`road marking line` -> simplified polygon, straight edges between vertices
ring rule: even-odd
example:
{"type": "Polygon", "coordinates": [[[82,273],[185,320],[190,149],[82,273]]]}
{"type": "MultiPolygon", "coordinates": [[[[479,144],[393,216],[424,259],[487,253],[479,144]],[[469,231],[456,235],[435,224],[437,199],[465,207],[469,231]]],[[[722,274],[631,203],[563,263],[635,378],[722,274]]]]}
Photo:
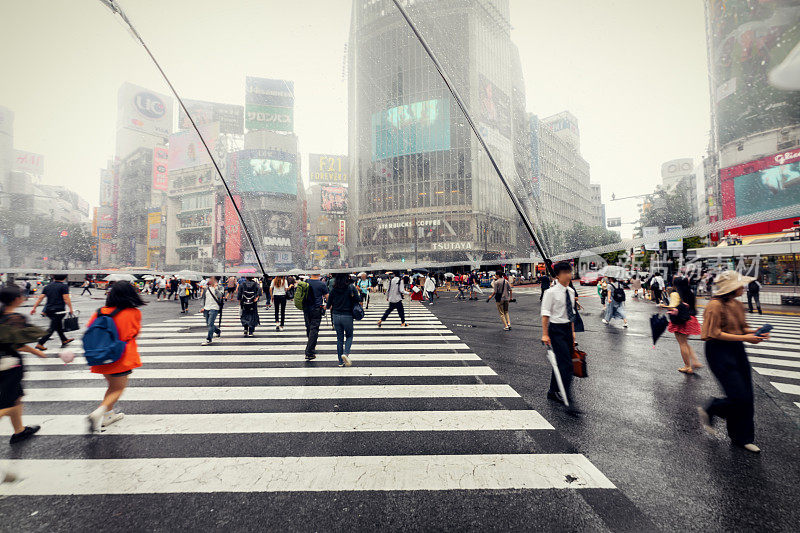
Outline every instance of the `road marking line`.
{"type": "MultiPolygon", "coordinates": [[[[518,393],[508,385],[470,384],[472,385],[399,385],[291,386],[215,387],[128,387],[123,397],[127,401],[216,401],[241,400],[272,400],[277,399],[296,400],[319,399],[373,399],[396,398],[476,398],[499,397],[519,397],[518,393]]],[[[99,401],[106,391],[106,387],[46,388],[25,387],[25,402],[50,402],[99,401]]]]}
{"type": "Polygon", "coordinates": [[[10,469],[24,473],[20,481],[2,485],[6,495],[82,495],[115,494],[314,491],[465,490],[617,488],[584,455],[577,454],[477,454],[473,455],[430,455],[319,457],[220,457],[128,459],[60,460],[11,460],[10,469]]]}
{"type": "Polygon", "coordinates": [[[759,374],[767,376],[776,377],[796,379],[800,379],[800,372],[780,369],[767,368],[759,367],[753,367],[759,374]]]}
{"type": "MultiPolygon", "coordinates": [[[[122,421],[103,430],[102,435],[165,435],[271,433],[440,431],[495,431],[518,430],[554,430],[552,426],[535,410],[510,410],[501,409],[466,411],[308,412],[197,414],[127,415],[122,421]]],[[[40,425],[41,429],[38,435],[86,435],[86,417],[82,415],[26,415],[26,423],[40,425]]],[[[7,423],[0,428],[0,435],[7,436],[14,431],[7,423]]]]}

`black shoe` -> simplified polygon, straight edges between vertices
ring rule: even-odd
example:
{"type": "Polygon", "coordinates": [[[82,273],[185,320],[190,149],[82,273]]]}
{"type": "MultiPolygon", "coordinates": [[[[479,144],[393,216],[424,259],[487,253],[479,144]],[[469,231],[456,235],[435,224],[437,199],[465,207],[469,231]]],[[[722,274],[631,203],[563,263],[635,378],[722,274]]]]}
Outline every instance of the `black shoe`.
{"type": "Polygon", "coordinates": [[[312,360],[316,358],[316,355],[314,354],[307,354],[305,357],[306,360],[312,360]]]}
{"type": "Polygon", "coordinates": [[[550,390],[547,394],[547,398],[548,400],[562,404],[564,403],[563,398],[560,393],[561,392],[550,392],[550,390]]]}
{"type": "Polygon", "coordinates": [[[75,340],[74,338],[69,338],[61,343],[61,348],[65,348],[67,346],[75,340]]]}
{"type": "Polygon", "coordinates": [[[14,444],[26,440],[31,437],[40,430],[40,426],[35,425],[33,426],[26,426],[21,432],[13,434],[10,438],[10,444],[14,444]]]}
{"type": "Polygon", "coordinates": [[[578,417],[582,415],[583,415],[583,411],[575,405],[571,404],[567,409],[567,414],[568,414],[574,417],[578,417]]]}

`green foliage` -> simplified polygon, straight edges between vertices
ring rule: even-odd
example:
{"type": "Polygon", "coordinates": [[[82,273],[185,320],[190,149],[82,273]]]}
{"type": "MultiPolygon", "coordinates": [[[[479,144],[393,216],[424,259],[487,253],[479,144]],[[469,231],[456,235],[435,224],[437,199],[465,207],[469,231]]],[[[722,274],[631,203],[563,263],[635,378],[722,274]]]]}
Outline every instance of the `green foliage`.
{"type": "Polygon", "coordinates": [[[599,226],[588,226],[580,222],[577,222],[566,228],[551,224],[545,224],[542,229],[543,239],[552,255],[587,249],[620,241],[620,234],[599,226]]]}
{"type": "Polygon", "coordinates": [[[659,227],[659,232],[663,232],[665,226],[678,225],[687,228],[693,225],[692,209],[690,204],[685,195],[677,189],[674,192],[670,193],[662,189],[660,189],[653,194],[647,197],[648,203],[652,206],[642,211],[639,221],[639,226],[635,229],[639,231],[644,227],[659,227]]]}

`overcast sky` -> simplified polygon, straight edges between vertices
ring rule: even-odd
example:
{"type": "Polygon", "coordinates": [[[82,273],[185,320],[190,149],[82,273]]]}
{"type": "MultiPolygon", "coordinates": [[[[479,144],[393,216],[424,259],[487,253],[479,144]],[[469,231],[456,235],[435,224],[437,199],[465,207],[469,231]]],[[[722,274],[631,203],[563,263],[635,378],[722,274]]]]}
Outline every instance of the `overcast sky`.
{"type": "MultiPolygon", "coordinates": [[[[703,9],[701,0],[511,0],[512,37],[519,47],[526,81],[528,110],[543,117],[567,109],[579,118],[582,154],[590,163],[592,180],[602,184],[608,215],[634,221],[636,201],[608,203],[612,192],[620,196],[649,192],[660,182],[660,163],[677,157],[701,157],[708,141],[709,115],[703,9]]],[[[350,14],[350,0],[128,0],[122,4],[183,97],[243,104],[245,75],[294,80],[296,100],[295,124],[307,173],[307,152],[347,153],[346,81],[342,77],[350,14]]],[[[142,49],[98,0],[6,0],[0,10],[0,61],[4,79],[0,86],[0,104],[15,111],[15,147],[45,155],[45,182],[69,186],[96,206],[100,169],[114,152],[117,89],[126,80],[167,94],[168,89],[142,49]]]]}

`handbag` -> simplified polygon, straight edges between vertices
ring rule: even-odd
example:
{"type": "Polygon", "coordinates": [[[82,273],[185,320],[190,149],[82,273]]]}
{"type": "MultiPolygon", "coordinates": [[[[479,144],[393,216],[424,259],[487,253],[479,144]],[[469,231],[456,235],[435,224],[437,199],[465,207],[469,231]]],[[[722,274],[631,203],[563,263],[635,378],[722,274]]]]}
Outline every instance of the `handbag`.
{"type": "Polygon", "coordinates": [[[76,331],[80,329],[79,321],[78,316],[79,312],[77,310],[75,314],[71,313],[66,316],[63,322],[63,330],[66,332],[76,331]]]}
{"type": "Polygon", "coordinates": [[[573,367],[573,372],[574,376],[580,378],[584,378],[588,377],[588,371],[586,361],[586,352],[581,351],[577,347],[573,347],[573,355],[572,359],[573,367]]]}
{"type": "Polygon", "coordinates": [[[360,299],[356,293],[356,300],[353,305],[352,312],[354,321],[361,321],[364,317],[364,310],[361,304],[360,299]]]}
{"type": "Polygon", "coordinates": [[[677,325],[682,325],[689,321],[692,315],[688,305],[682,302],[675,309],[675,313],[669,313],[668,317],[671,323],[677,325]]]}

